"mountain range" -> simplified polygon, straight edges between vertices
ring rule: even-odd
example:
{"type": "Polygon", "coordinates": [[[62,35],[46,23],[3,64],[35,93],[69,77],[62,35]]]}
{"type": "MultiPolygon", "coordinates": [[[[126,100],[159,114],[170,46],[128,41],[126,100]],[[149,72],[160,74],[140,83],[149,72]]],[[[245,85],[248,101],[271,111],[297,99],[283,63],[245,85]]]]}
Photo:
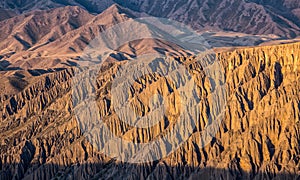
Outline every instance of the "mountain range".
{"type": "Polygon", "coordinates": [[[187,24],[198,30],[209,29],[241,32],[251,34],[274,34],[283,37],[295,37],[299,35],[300,23],[300,8],[298,0],[274,0],[270,1],[264,0],[185,0],[177,1],[169,0],[165,1],[153,0],[130,0],[125,2],[118,0],[104,0],[100,1],[94,0],[35,0],[32,1],[26,0],[21,1],[17,0],[1,0],[0,7],[4,9],[8,9],[20,14],[21,13],[28,12],[39,9],[42,10],[63,7],[67,5],[79,6],[85,9],[91,13],[100,13],[115,3],[128,8],[134,11],[143,12],[153,16],[173,19],[187,24]]]}
{"type": "MultiPolygon", "coordinates": [[[[84,50],[92,40],[107,29],[117,24],[127,21],[138,22],[134,19],[142,17],[150,17],[145,13],[136,11],[114,4],[99,14],[94,14],[89,12],[82,6],[66,6],[55,8],[48,8],[48,10],[41,10],[37,9],[32,11],[24,12],[15,8],[10,8],[6,14],[13,17],[0,21],[0,67],[3,75],[1,78],[3,82],[3,86],[10,90],[22,88],[33,75],[27,72],[30,69],[45,69],[51,72],[61,68],[76,66],[84,50]],[[20,70],[20,72],[25,78],[14,77],[14,70],[20,70]],[[6,78],[13,78],[17,87],[12,87],[10,81],[6,78]]],[[[262,34],[260,35],[248,34],[240,32],[230,32],[222,30],[211,31],[195,29],[210,45],[213,48],[240,46],[254,46],[266,42],[275,42],[275,40],[286,39],[276,35],[262,34]]],[[[122,48],[112,54],[113,59],[120,60],[129,59],[124,56],[135,56],[141,53],[151,52],[155,52],[162,48],[166,53],[177,54],[186,54],[185,52],[181,52],[180,48],[169,43],[156,40],[144,39],[140,41],[128,42],[117,48],[122,48]]],[[[153,33],[158,33],[146,26],[142,31],[153,33]]],[[[45,71],[39,71],[33,74],[38,74],[45,71]]],[[[19,7],[27,7],[25,4],[19,7]]],[[[50,3],[42,3],[44,5],[50,3]]]]}
{"type": "MultiPolygon", "coordinates": [[[[1,32],[0,39],[0,54],[3,60],[9,61],[9,64],[1,65],[6,67],[23,69],[34,68],[43,68],[46,66],[49,68],[62,67],[62,64],[70,64],[71,58],[77,58],[92,39],[109,27],[119,23],[137,18],[151,15],[175,19],[188,25],[198,32],[202,33],[201,36],[213,47],[252,46],[258,45],[265,42],[288,39],[288,37],[296,37],[300,32],[296,21],[290,21],[282,15],[278,15],[277,19],[269,14],[272,12],[268,10],[263,6],[258,3],[266,4],[262,2],[252,3],[241,1],[235,1],[234,5],[226,1],[212,3],[212,1],[206,2],[191,1],[182,6],[178,4],[173,4],[167,5],[172,1],[166,1],[164,5],[157,2],[148,3],[146,2],[134,2],[135,6],[128,6],[133,3],[126,3],[127,8],[116,4],[102,11],[99,5],[92,5],[100,8],[96,11],[101,14],[92,14],[93,10],[86,5],[79,2],[49,1],[40,4],[36,3],[34,7],[28,6],[33,3],[25,1],[2,1],[2,8],[10,8],[6,10],[2,9],[0,11],[5,12],[9,11],[0,23],[0,28],[1,32]],[[63,6],[66,4],[75,4],[80,6],[63,6]],[[163,9],[168,6],[173,7],[173,9],[163,9]],[[238,11],[232,11],[233,7],[239,9],[238,11]],[[158,8],[154,6],[160,6],[164,8],[158,8]],[[158,9],[163,12],[153,10],[158,9]],[[45,57],[48,61],[44,61],[45,57]]],[[[269,8],[272,6],[267,4],[265,6],[269,8]]],[[[159,47],[167,49],[171,47],[159,47]]],[[[101,4],[112,4],[107,2],[101,4]]]]}
{"type": "Polygon", "coordinates": [[[125,1],[117,0],[0,0],[0,179],[175,179],[300,179],[300,173],[300,5],[299,0],[132,0],[125,1]],[[149,155],[142,149],[130,146],[121,146],[104,140],[112,134],[116,137],[129,142],[146,144],[173,132],[177,133],[173,140],[166,139],[158,149],[151,149],[154,154],[168,154],[151,162],[128,162],[115,157],[130,157],[134,160],[149,155]],[[142,118],[157,112],[157,104],[163,99],[165,114],[155,119],[156,125],[140,128],[123,120],[120,111],[124,98],[119,92],[125,93],[132,111],[142,118]],[[118,79],[123,70],[132,66],[125,75],[143,70],[150,54],[164,55],[151,63],[153,72],[146,68],[147,74],[137,78],[130,85],[126,84],[128,76],[118,79]],[[89,66],[99,73],[94,77],[85,72],[85,60],[97,61],[102,58],[96,53],[101,53],[109,49],[105,62],[100,68],[96,63],[89,66]],[[206,144],[204,140],[206,129],[214,124],[212,120],[223,107],[222,117],[215,134],[207,133],[211,138],[206,144]],[[98,107],[97,112],[110,131],[103,132],[98,129],[100,122],[92,122],[92,113],[84,109],[91,106],[98,107]],[[197,59],[192,52],[194,46],[200,49],[210,50],[208,56],[204,56],[208,62],[197,59]],[[183,66],[188,78],[176,71],[170,77],[155,72],[168,72],[177,65],[183,66]],[[153,18],[168,19],[161,30],[159,26],[162,21],[154,21],[156,26],[141,19],[153,18]],[[119,31],[118,35],[106,33],[119,25],[126,26],[127,31],[119,31]],[[180,123],[180,130],[174,131],[181,114],[190,116],[180,123]],[[179,42],[177,38],[187,39],[196,43],[191,46],[179,42]],[[105,154],[97,148],[101,145],[107,147],[113,154],[105,154]],[[189,80],[193,80],[193,88],[179,88],[189,80]],[[192,103],[195,114],[191,115],[184,107],[192,103]],[[179,22],[185,27],[177,30],[171,22],[179,22]],[[187,104],[184,100],[191,96],[193,100],[187,104]],[[190,133],[185,142],[184,138],[189,129],[190,133]],[[88,91],[93,91],[93,97],[89,97],[88,91]],[[94,129],[99,130],[100,134],[94,134],[94,129]],[[123,43],[122,39],[132,39],[123,43]],[[212,72],[207,72],[207,68],[212,68],[212,72]],[[78,120],[77,112],[82,115],[78,120]],[[176,39],[171,33],[177,33],[176,39]],[[90,141],[92,136],[96,142],[90,141]],[[195,117],[195,122],[190,121],[195,117]]]}

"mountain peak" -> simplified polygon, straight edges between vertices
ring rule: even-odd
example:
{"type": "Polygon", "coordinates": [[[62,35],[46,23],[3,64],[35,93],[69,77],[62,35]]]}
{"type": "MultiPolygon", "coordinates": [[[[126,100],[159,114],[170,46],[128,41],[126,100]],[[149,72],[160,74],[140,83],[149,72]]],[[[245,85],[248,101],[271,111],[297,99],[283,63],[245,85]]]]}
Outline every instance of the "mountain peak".
{"type": "Polygon", "coordinates": [[[103,12],[95,17],[90,23],[103,24],[107,26],[109,26],[123,22],[128,20],[129,19],[133,19],[144,16],[140,13],[138,13],[131,10],[123,7],[117,4],[114,4],[111,6],[103,12]]]}
{"type": "Polygon", "coordinates": [[[111,5],[110,7],[105,10],[108,11],[120,12],[126,9],[126,8],[123,7],[115,3],[116,4],[111,5]]]}
{"type": "Polygon", "coordinates": [[[117,4],[114,4],[101,13],[101,15],[105,15],[114,14],[112,15],[121,14],[126,14],[127,17],[132,18],[138,17],[139,16],[138,14],[140,13],[137,13],[127,8],[121,6],[117,4]]]}

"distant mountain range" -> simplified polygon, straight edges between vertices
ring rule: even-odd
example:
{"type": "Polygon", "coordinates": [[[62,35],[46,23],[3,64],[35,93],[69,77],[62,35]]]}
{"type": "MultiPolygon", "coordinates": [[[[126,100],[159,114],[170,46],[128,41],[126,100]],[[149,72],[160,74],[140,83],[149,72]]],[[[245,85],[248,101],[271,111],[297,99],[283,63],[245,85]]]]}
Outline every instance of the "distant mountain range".
{"type": "Polygon", "coordinates": [[[17,0],[1,0],[0,3],[1,10],[6,9],[11,10],[19,14],[39,9],[42,10],[63,7],[68,5],[79,6],[85,9],[91,13],[100,13],[115,3],[128,8],[134,11],[143,12],[154,16],[168,18],[183,22],[198,30],[218,30],[240,32],[250,34],[274,34],[282,37],[293,38],[300,35],[300,4],[298,0],[183,0],[179,1],[169,0],[164,1],[156,0],[130,0],[126,1],[116,0],[34,0],[25,0],[21,1],[17,0]]]}
{"type": "MultiPolygon", "coordinates": [[[[129,20],[133,20],[138,17],[147,16],[147,14],[134,11],[115,4],[105,10],[101,13],[96,15],[92,14],[78,6],[68,6],[46,10],[41,10],[33,11],[18,15],[0,22],[0,51],[1,59],[5,60],[9,62],[5,67],[22,69],[43,68],[59,68],[74,65],[73,60],[79,57],[85,48],[99,33],[116,24],[129,20]]],[[[205,39],[212,47],[253,46],[266,41],[270,41],[279,37],[275,36],[259,35],[259,36],[240,33],[232,33],[220,31],[218,33],[210,32],[202,32],[202,35],[205,39]]],[[[157,51],[157,49],[163,49],[167,52],[172,54],[183,53],[180,48],[169,44],[170,43],[153,40],[144,40],[137,42],[131,42],[129,49],[129,44],[125,44],[118,50],[117,54],[122,50],[122,53],[132,56],[141,53],[157,51]]],[[[112,55],[119,60],[125,58],[117,55],[112,55]]],[[[154,31],[146,27],[145,31],[154,31]]]]}

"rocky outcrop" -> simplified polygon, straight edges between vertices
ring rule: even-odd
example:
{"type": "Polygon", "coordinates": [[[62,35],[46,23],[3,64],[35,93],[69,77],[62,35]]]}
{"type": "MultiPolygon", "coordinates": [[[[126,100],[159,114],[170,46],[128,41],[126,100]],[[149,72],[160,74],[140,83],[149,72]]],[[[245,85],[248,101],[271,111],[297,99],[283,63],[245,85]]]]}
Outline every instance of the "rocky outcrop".
{"type": "MultiPolygon", "coordinates": [[[[49,179],[53,178],[72,179],[103,179],[107,178],[148,179],[196,179],[200,178],[211,179],[244,179],[299,178],[300,168],[300,98],[300,59],[300,43],[291,44],[251,48],[245,48],[216,53],[216,58],[221,65],[225,76],[218,83],[209,80],[202,64],[192,58],[183,58],[175,60],[186,67],[194,80],[197,88],[195,99],[199,98],[199,118],[191,136],[181,146],[166,157],[153,162],[137,164],[121,162],[98,151],[97,146],[89,142],[82,130],[82,126],[74,116],[72,97],[73,79],[77,69],[70,69],[43,75],[35,82],[16,95],[1,99],[0,136],[0,179],[49,179]],[[225,114],[217,133],[206,146],[202,144],[202,132],[209,123],[209,114],[215,111],[211,105],[213,101],[212,97],[215,91],[221,83],[225,84],[226,90],[224,96],[227,100],[225,114]]],[[[159,91],[168,101],[168,112],[166,117],[151,128],[136,128],[125,123],[119,119],[113,106],[112,83],[119,69],[126,61],[109,64],[101,70],[94,87],[100,116],[105,118],[105,122],[112,133],[117,136],[133,142],[150,142],[160,135],[171,131],[176,121],[176,116],[181,110],[176,87],[169,79],[162,76],[151,74],[136,80],[131,90],[130,98],[135,111],[140,115],[144,115],[152,111],[152,106],[148,104],[150,94],[159,91]]],[[[84,91],[79,91],[78,97],[84,97],[84,91]]],[[[168,149],[162,147],[161,152],[168,149]]]]}

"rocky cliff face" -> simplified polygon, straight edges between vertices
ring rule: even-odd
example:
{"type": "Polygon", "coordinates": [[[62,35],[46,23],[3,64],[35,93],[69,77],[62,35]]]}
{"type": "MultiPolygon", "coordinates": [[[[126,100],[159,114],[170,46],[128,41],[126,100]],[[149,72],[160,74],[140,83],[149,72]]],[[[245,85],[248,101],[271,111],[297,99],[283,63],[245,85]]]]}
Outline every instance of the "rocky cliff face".
{"type": "MultiPolygon", "coordinates": [[[[225,76],[226,94],[227,104],[224,118],[215,137],[203,149],[201,142],[201,131],[209,124],[208,113],[214,109],[209,109],[212,96],[216,87],[208,78],[202,69],[201,65],[191,58],[184,58],[176,60],[184,65],[192,75],[197,85],[197,97],[204,100],[198,102],[199,110],[199,118],[193,133],[181,147],[166,157],[154,162],[135,164],[120,162],[99,152],[85,137],[74,115],[72,100],[72,79],[77,69],[68,69],[43,75],[18,94],[0,97],[0,179],[49,179],[53,178],[72,179],[138,178],[145,179],[182,179],[191,178],[222,179],[299,178],[300,172],[300,68],[300,43],[292,44],[240,49],[216,53],[216,57],[222,65],[225,76]]],[[[110,64],[102,70],[94,86],[96,90],[99,112],[112,132],[119,137],[135,142],[149,142],[163,133],[170,131],[180,109],[175,87],[169,80],[159,76],[151,75],[138,79],[133,87],[131,99],[136,112],[142,115],[150,111],[150,107],[147,103],[147,94],[158,91],[168,98],[169,114],[164,119],[151,128],[140,129],[132,127],[120,120],[117,116],[112,105],[111,83],[123,62],[110,64]]]]}

